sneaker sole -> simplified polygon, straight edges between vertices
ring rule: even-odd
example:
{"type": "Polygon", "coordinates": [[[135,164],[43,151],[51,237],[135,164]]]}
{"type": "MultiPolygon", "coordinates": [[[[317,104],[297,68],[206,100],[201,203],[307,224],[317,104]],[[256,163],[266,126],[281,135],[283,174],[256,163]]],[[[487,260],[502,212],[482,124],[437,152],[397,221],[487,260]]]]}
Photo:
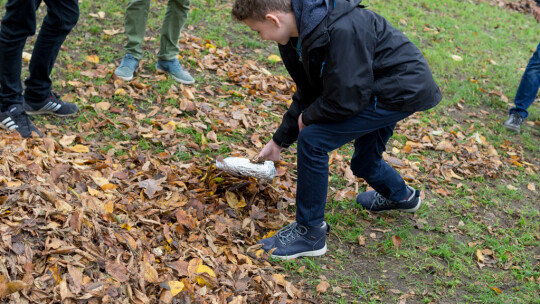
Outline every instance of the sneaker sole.
{"type": "Polygon", "coordinates": [[[321,256],[325,254],[327,250],[327,247],[326,242],[324,247],[318,250],[312,251],[308,251],[295,254],[296,255],[285,256],[271,255],[272,259],[273,258],[284,260],[289,260],[304,256],[307,257],[314,257],[321,256]]]}
{"type": "Polygon", "coordinates": [[[134,77],[135,76],[126,77],[120,76],[116,74],[115,74],[117,77],[125,81],[131,81],[134,77]]]}
{"type": "Polygon", "coordinates": [[[165,74],[169,74],[175,81],[185,84],[193,84],[195,83],[194,79],[193,81],[186,81],[176,77],[173,75],[169,73],[165,70],[161,69],[157,67],[156,66],[156,70],[161,73],[165,74]]]}
{"type": "Polygon", "coordinates": [[[69,114],[60,114],[50,111],[27,111],[25,110],[26,113],[30,115],[53,115],[61,117],[67,117],[76,115],[78,112],[79,111],[69,114]]]}
{"type": "Polygon", "coordinates": [[[520,133],[521,131],[521,129],[519,128],[520,129],[512,127],[505,124],[503,126],[507,129],[517,133],[520,133]]]}

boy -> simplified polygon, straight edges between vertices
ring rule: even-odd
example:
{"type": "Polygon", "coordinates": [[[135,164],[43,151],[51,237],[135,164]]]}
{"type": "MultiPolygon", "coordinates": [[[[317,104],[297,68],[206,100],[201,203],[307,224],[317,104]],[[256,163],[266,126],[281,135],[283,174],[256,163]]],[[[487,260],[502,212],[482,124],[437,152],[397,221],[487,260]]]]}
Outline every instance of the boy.
{"type": "Polygon", "coordinates": [[[259,241],[267,252],[273,249],[272,257],[290,259],[302,256],[320,256],[326,252],[326,237],[329,227],[324,221],[324,213],[328,184],[328,153],[355,139],[355,152],[351,161],[351,168],[355,175],[365,179],[369,185],[375,189],[358,195],[356,200],[362,207],[374,212],[393,210],[414,212],[420,207],[420,192],[405,184],[401,176],[382,159],[382,154],[397,122],[411,115],[416,111],[426,110],[436,105],[443,98],[419,49],[382,17],[359,5],[360,0],[236,0],[232,12],[234,18],[243,22],[253,30],[258,32],[263,40],[272,40],[278,42],[281,56],[286,67],[297,86],[292,103],[271,141],[267,143],[260,153],[258,158],[278,161],[281,150],[297,140],[297,167],[296,222],[284,227],[273,236],[259,241]]]}
{"type": "Polygon", "coordinates": [[[31,137],[33,132],[40,136],[40,132],[33,124],[27,114],[51,114],[59,116],[68,116],[76,114],[78,110],[77,105],[62,101],[56,93],[52,92],[52,83],[50,76],[60,49],[67,36],[78,21],[79,9],[77,0],[56,0],[44,1],[47,5],[47,12],[36,40],[29,66],[29,75],[25,82],[24,98],[21,82],[22,54],[28,36],[34,35],[36,30],[36,12],[42,1],[38,0],[8,0],[5,7],[5,14],[0,25],[0,127],[12,131],[18,131],[23,138],[31,137]]]}
{"type": "MultiPolygon", "coordinates": [[[[177,57],[179,49],[177,45],[181,30],[187,18],[189,11],[189,0],[168,0],[167,8],[161,31],[160,47],[157,55],[158,59],[156,69],[161,72],[167,73],[176,81],[185,84],[193,84],[194,80],[192,76],[181,67],[177,57]]],[[[125,26],[127,41],[125,48],[125,55],[122,60],[120,65],[114,72],[116,76],[126,81],[132,80],[135,72],[138,68],[139,62],[143,57],[142,45],[145,33],[150,5],[150,0],[131,0],[128,5],[125,17],[125,26]]]]}

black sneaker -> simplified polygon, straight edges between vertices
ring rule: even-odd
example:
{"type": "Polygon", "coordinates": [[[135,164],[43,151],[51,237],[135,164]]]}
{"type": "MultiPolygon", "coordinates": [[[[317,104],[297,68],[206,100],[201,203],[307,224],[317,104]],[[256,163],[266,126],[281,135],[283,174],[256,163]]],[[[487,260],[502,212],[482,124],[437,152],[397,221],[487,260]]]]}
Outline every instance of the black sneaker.
{"type": "Polygon", "coordinates": [[[275,248],[270,257],[286,260],[288,260],[303,256],[310,256],[312,257],[324,255],[327,250],[326,241],[326,235],[330,230],[329,226],[325,221],[318,227],[309,227],[298,224],[294,222],[282,228],[272,237],[260,240],[257,244],[263,244],[262,248],[267,252],[275,248]]]}
{"type": "Polygon", "coordinates": [[[391,210],[395,210],[413,213],[417,211],[421,204],[420,191],[416,190],[408,185],[407,187],[411,193],[408,199],[400,201],[401,202],[392,201],[384,197],[376,191],[369,191],[359,194],[356,198],[356,202],[362,206],[363,208],[373,212],[379,212],[391,210]]]}
{"type": "Polygon", "coordinates": [[[78,107],[73,103],[66,102],[62,101],[56,93],[51,92],[49,97],[44,101],[36,105],[31,105],[25,102],[24,104],[24,108],[27,113],[31,115],[46,114],[51,114],[59,116],[69,116],[73,115],[78,112],[78,107]]]}
{"type": "Polygon", "coordinates": [[[41,132],[33,125],[28,116],[25,112],[22,104],[16,104],[9,107],[7,111],[4,112],[0,112],[0,127],[10,131],[16,130],[20,133],[22,137],[27,138],[32,137],[32,132],[36,132],[41,138],[42,136],[41,132]]]}
{"type": "Polygon", "coordinates": [[[511,113],[510,113],[509,117],[505,123],[504,122],[503,126],[510,130],[515,132],[520,133],[521,129],[521,124],[522,124],[524,120],[519,113],[515,112],[511,113]]]}

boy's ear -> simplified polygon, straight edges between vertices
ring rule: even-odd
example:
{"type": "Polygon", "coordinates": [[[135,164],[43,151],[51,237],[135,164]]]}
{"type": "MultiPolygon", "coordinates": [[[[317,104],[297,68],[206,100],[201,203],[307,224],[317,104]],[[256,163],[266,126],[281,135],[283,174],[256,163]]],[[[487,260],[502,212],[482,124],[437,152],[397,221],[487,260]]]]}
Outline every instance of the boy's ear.
{"type": "Polygon", "coordinates": [[[273,23],[278,27],[282,26],[281,25],[281,21],[279,17],[275,14],[269,13],[265,15],[266,20],[271,21],[273,23]]]}

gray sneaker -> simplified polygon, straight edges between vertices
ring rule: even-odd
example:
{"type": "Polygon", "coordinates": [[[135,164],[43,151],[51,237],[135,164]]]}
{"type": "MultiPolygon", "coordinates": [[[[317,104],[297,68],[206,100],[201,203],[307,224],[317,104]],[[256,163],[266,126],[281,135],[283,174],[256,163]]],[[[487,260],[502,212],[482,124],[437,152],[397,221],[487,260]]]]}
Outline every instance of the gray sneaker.
{"type": "Polygon", "coordinates": [[[522,124],[524,120],[519,113],[515,112],[511,112],[507,121],[502,125],[506,128],[510,130],[515,132],[520,133],[521,129],[521,124],[522,124]]]}
{"type": "Polygon", "coordinates": [[[133,76],[136,71],[138,67],[139,61],[136,59],[130,54],[126,54],[122,59],[122,60],[119,67],[114,72],[116,76],[126,81],[131,81],[133,78],[133,76]]]}
{"type": "Polygon", "coordinates": [[[177,58],[170,60],[158,60],[156,65],[156,69],[160,72],[167,73],[172,76],[175,81],[185,84],[192,84],[195,82],[193,77],[186,71],[182,68],[177,58]]]}
{"type": "Polygon", "coordinates": [[[271,255],[271,257],[284,260],[288,260],[303,256],[312,257],[321,256],[325,254],[327,250],[326,239],[326,234],[329,233],[330,229],[329,225],[325,222],[318,226],[314,227],[307,227],[294,222],[279,230],[276,234],[268,238],[260,240],[257,244],[263,244],[262,249],[268,252],[275,248],[271,255]]]}
{"type": "Polygon", "coordinates": [[[407,186],[410,194],[408,198],[404,200],[398,202],[387,199],[377,192],[373,190],[358,194],[355,201],[365,209],[375,213],[392,210],[395,210],[412,213],[416,212],[419,208],[421,204],[420,191],[416,190],[410,186],[407,186]]]}

